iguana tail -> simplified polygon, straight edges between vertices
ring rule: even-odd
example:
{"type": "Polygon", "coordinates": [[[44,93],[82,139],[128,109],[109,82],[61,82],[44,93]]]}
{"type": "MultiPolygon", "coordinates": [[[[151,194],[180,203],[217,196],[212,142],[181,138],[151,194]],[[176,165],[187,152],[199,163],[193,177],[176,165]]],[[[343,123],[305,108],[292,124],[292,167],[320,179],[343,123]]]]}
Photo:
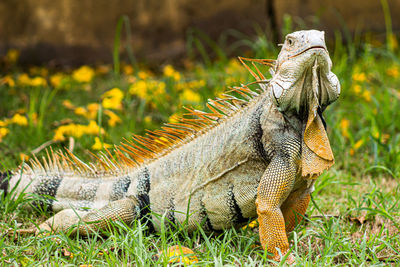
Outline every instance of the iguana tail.
{"type": "Polygon", "coordinates": [[[33,194],[33,198],[38,199],[33,204],[40,205],[49,210],[56,211],[72,208],[76,209],[83,208],[99,208],[104,206],[110,202],[124,198],[131,182],[131,178],[127,174],[123,175],[110,175],[104,174],[94,177],[90,177],[74,173],[56,172],[47,173],[45,172],[39,174],[35,173],[19,173],[17,172],[12,174],[10,179],[4,178],[1,179],[1,189],[9,192],[15,188],[16,194],[33,194]]]}
{"type": "Polygon", "coordinates": [[[2,189],[4,196],[6,196],[8,192],[9,182],[10,177],[11,179],[11,172],[9,171],[5,171],[7,172],[0,172],[0,192],[2,189]]]}

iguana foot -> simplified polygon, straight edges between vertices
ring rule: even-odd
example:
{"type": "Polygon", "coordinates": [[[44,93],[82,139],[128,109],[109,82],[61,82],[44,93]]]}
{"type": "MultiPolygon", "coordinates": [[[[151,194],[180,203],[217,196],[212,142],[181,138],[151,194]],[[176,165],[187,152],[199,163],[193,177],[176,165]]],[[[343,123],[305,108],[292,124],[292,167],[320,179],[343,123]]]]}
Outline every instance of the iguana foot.
{"type": "MultiPolygon", "coordinates": [[[[285,263],[289,265],[295,264],[295,258],[291,252],[286,259],[285,262],[285,263]]],[[[277,262],[281,262],[281,256],[279,255],[277,255],[273,257],[273,260],[277,262]]]]}

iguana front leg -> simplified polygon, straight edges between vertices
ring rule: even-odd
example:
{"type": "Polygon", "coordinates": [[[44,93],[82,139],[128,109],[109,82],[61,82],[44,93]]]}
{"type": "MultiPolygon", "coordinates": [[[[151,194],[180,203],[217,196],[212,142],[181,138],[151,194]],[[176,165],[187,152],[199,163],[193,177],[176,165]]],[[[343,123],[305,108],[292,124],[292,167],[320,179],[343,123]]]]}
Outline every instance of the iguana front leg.
{"type": "Polygon", "coordinates": [[[298,192],[291,193],[288,198],[282,206],[281,208],[284,218],[286,226],[286,232],[288,233],[292,231],[296,226],[298,224],[302,221],[303,217],[304,216],[311,198],[310,193],[305,193],[301,191],[296,191],[298,192]]]}
{"type": "Polygon", "coordinates": [[[281,251],[282,255],[286,254],[289,248],[289,245],[285,229],[285,221],[280,207],[287,197],[292,189],[295,180],[297,167],[294,160],[288,158],[283,156],[275,156],[268,166],[261,179],[258,189],[256,202],[259,225],[259,232],[261,244],[268,252],[273,254],[273,260],[280,261],[279,253],[277,249],[281,251]]]}

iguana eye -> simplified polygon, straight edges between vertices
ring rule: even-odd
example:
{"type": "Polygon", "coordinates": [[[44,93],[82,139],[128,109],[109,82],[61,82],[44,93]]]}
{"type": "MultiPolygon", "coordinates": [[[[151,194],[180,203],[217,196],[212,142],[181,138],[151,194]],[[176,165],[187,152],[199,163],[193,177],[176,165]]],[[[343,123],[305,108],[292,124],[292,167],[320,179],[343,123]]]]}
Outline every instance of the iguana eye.
{"type": "Polygon", "coordinates": [[[294,42],[294,40],[293,39],[289,37],[288,39],[287,37],[287,42],[289,46],[293,46],[294,42]]]}

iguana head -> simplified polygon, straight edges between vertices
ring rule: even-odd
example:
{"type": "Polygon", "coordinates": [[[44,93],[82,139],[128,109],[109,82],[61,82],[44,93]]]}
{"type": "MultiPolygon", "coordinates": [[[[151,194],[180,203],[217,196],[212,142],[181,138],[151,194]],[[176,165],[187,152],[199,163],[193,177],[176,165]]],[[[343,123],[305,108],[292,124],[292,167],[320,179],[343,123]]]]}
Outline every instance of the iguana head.
{"type": "Polygon", "coordinates": [[[298,31],[287,35],[276,63],[273,77],[271,81],[271,93],[280,111],[284,112],[293,111],[300,113],[309,112],[305,110],[310,104],[311,98],[315,97],[322,110],[328,105],[338,98],[340,91],[340,85],[336,75],[331,72],[332,63],[327,50],[324,38],[324,32],[313,30],[307,31],[298,31]]]}
{"type": "Polygon", "coordinates": [[[310,176],[318,175],[325,169],[329,168],[334,162],[334,160],[327,135],[321,117],[321,112],[331,103],[337,99],[340,93],[340,85],[337,76],[331,72],[332,63],[327,50],[324,38],[324,32],[313,30],[307,31],[299,31],[287,35],[281,51],[276,62],[273,76],[270,83],[270,87],[271,96],[278,108],[283,113],[296,113],[304,122],[303,145],[303,167],[302,171],[304,176],[310,176]]]}

